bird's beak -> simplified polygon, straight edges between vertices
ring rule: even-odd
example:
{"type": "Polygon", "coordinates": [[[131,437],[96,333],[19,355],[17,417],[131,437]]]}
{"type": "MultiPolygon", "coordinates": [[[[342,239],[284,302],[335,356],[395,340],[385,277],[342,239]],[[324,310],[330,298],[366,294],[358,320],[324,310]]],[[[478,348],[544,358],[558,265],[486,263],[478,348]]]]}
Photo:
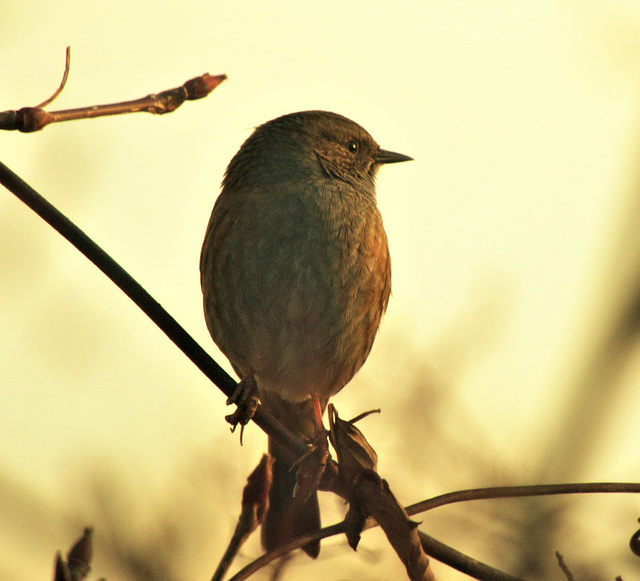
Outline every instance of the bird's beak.
{"type": "Polygon", "coordinates": [[[375,155],[375,159],[376,163],[382,164],[395,163],[414,160],[413,158],[406,155],[382,149],[379,149],[375,155]]]}

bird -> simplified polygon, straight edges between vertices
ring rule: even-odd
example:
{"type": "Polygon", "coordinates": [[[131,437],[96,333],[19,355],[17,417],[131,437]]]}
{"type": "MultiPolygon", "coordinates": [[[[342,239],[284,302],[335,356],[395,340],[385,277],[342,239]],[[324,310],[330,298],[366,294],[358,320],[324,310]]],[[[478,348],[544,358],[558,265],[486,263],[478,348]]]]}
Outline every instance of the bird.
{"type": "MultiPolygon", "coordinates": [[[[340,114],[313,110],[284,115],[258,126],[230,161],[211,214],[201,252],[200,269],[205,319],[211,336],[243,382],[255,384],[261,405],[294,433],[311,441],[318,428],[313,406],[314,398],[323,412],[329,400],[349,382],[367,359],[389,301],[391,286],[391,264],[387,238],[376,199],[375,178],[381,165],[412,160],[409,156],[382,149],[364,128],[340,114]]],[[[285,448],[270,437],[267,449],[274,460],[268,510],[262,525],[262,543],[267,552],[321,527],[317,492],[296,496],[296,461],[285,448]]],[[[319,555],[319,540],[302,547],[312,557],[319,555]]]]}

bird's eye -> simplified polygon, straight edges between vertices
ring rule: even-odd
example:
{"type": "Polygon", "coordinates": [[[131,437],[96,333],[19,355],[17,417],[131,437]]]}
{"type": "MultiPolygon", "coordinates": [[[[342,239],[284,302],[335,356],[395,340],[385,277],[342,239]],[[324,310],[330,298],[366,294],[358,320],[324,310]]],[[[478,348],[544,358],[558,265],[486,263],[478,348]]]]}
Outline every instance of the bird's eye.
{"type": "Polygon", "coordinates": [[[349,152],[354,153],[354,154],[358,152],[359,146],[358,142],[354,140],[350,140],[347,144],[347,149],[348,147],[349,152]]]}

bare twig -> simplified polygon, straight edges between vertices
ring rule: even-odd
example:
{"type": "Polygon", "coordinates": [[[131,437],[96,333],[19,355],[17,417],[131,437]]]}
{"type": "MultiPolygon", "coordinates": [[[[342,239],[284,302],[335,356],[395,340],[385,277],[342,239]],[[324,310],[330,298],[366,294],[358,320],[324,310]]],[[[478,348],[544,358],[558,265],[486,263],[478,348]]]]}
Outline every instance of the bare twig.
{"type": "Polygon", "coordinates": [[[422,531],[418,532],[425,553],[437,560],[475,579],[482,581],[524,581],[521,579],[513,576],[500,570],[496,569],[461,552],[428,535],[422,531]]]}
{"type": "Polygon", "coordinates": [[[59,86],[53,94],[47,99],[41,103],[35,106],[35,108],[43,108],[50,104],[57,98],[64,88],[68,79],[70,70],[70,46],[67,46],[66,50],[65,67],[62,79],[59,86]]]}
{"type": "MultiPolygon", "coordinates": [[[[427,554],[455,569],[482,581],[523,581],[519,578],[515,577],[489,566],[462,553],[424,533],[419,530],[419,537],[423,548],[427,554]]],[[[276,560],[313,541],[344,533],[344,521],[335,525],[323,528],[321,531],[301,537],[290,543],[263,555],[247,565],[228,581],[243,581],[259,570],[276,560]]]]}
{"type": "Polygon", "coordinates": [[[562,570],[568,581],[576,581],[572,573],[568,567],[565,562],[562,554],[558,551],[554,554],[556,555],[560,569],[562,570]]]}
{"type": "Polygon", "coordinates": [[[349,419],[349,423],[354,424],[369,416],[369,415],[376,414],[380,414],[382,409],[378,408],[377,409],[373,409],[368,411],[363,412],[359,414],[350,420],[349,419]]]}
{"type": "MultiPolygon", "coordinates": [[[[570,484],[472,489],[446,494],[406,507],[406,512],[410,516],[452,503],[494,498],[504,498],[581,493],[640,493],[640,483],[577,483],[570,484]]],[[[420,540],[425,551],[428,555],[455,569],[480,580],[491,581],[518,581],[518,578],[493,568],[462,553],[424,533],[419,531],[420,540]]],[[[230,581],[242,581],[271,562],[311,542],[346,533],[346,522],[342,521],[300,538],[277,550],[263,555],[238,572],[230,581]]],[[[363,531],[378,526],[374,518],[368,518],[363,531]]],[[[640,537],[640,531],[636,534],[640,537]]]]}
{"type": "MultiPolygon", "coordinates": [[[[4,185],[58,231],[95,264],[141,308],[194,363],[228,396],[233,392],[236,382],[218,366],[186,332],[149,294],[83,232],[9,169],[0,162],[0,182],[4,185]]],[[[456,492],[427,500],[407,508],[407,513],[411,515],[455,502],[483,499],[574,493],[611,492],[640,492],[640,483],[596,483],[521,487],[489,488],[456,492]]],[[[514,578],[500,572],[487,574],[477,571],[487,566],[476,562],[461,554],[470,564],[468,570],[453,562],[448,552],[433,547],[446,547],[434,539],[433,545],[426,542],[429,537],[420,532],[420,540],[427,553],[440,560],[479,579],[513,580],[514,578]]],[[[290,448],[296,454],[301,455],[307,449],[306,444],[259,407],[253,420],[267,433],[290,448]]],[[[274,559],[314,540],[345,532],[345,523],[340,523],[312,535],[308,535],[264,557],[260,565],[251,572],[274,559]]],[[[345,488],[340,488],[335,463],[330,462],[327,467],[328,478],[323,479],[323,488],[345,496],[345,488]]],[[[367,519],[365,529],[377,525],[373,519],[367,519]]],[[[638,545],[640,532],[631,540],[638,545]]],[[[235,576],[236,581],[247,577],[235,576]]],[[[453,553],[457,552],[448,547],[453,553]]]]}
{"type": "Polygon", "coordinates": [[[474,500],[554,495],[586,493],[640,493],[640,483],[612,483],[602,482],[600,483],[576,483],[545,485],[494,487],[464,490],[445,494],[408,506],[406,510],[410,516],[449,504],[474,500]]]}
{"type": "Polygon", "coordinates": [[[46,111],[44,107],[52,102],[61,92],[65,85],[69,74],[70,54],[70,48],[67,47],[65,70],[61,84],[51,97],[38,106],[0,112],[0,129],[9,130],[15,130],[26,133],[40,130],[49,124],[66,121],[137,112],[146,112],[154,114],[163,114],[173,112],[187,100],[196,100],[207,96],[222,82],[227,78],[225,74],[211,76],[207,73],[189,80],[181,86],[155,94],[151,94],[139,99],[123,102],[50,112],[46,111]]]}
{"type": "Polygon", "coordinates": [[[237,553],[253,531],[261,524],[268,509],[268,495],[272,480],[272,458],[265,454],[256,468],[249,477],[243,493],[241,514],[231,540],[213,576],[211,581],[221,581],[224,577],[237,553]]]}

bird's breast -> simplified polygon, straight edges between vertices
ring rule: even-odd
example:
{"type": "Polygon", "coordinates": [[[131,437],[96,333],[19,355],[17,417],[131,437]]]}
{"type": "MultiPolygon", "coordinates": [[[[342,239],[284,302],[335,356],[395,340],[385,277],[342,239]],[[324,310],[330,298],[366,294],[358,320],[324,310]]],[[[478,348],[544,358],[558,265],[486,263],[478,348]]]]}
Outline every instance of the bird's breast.
{"type": "Polygon", "coordinates": [[[248,206],[237,213],[210,260],[214,263],[211,274],[217,291],[205,294],[205,310],[212,313],[208,325],[218,345],[241,373],[254,373],[261,389],[276,392],[287,400],[300,401],[313,393],[328,397],[343,387],[363,364],[372,346],[390,291],[390,264],[386,235],[375,202],[339,190],[320,193],[312,191],[295,196],[278,195],[268,199],[248,200],[248,206]],[[206,307],[207,294],[211,303],[210,309],[206,307]]]}

